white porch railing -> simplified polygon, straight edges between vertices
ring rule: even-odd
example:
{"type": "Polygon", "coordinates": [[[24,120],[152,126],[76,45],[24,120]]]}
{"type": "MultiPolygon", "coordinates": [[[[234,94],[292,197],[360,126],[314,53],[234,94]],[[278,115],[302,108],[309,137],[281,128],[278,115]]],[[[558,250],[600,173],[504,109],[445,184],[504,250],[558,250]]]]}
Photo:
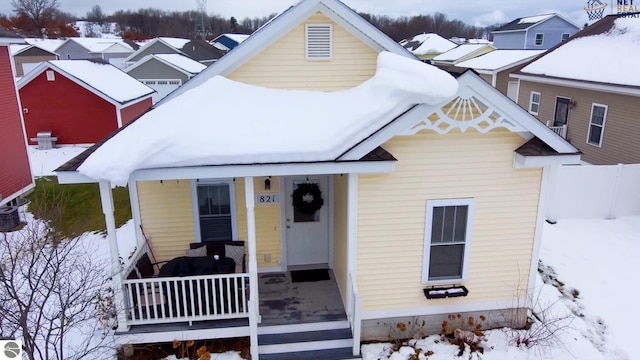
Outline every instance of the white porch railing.
{"type": "Polygon", "coordinates": [[[210,320],[217,320],[249,317],[248,303],[249,293],[249,274],[230,274],[157,278],[123,280],[123,285],[126,305],[127,326],[183,322],[188,322],[210,320]]]}
{"type": "Polygon", "coordinates": [[[360,356],[361,328],[360,310],[361,308],[361,300],[356,281],[352,273],[350,273],[347,280],[348,284],[347,313],[353,337],[353,356],[360,356]]]}
{"type": "Polygon", "coordinates": [[[547,122],[547,127],[548,127],[557,134],[566,139],[567,131],[567,125],[556,126],[552,126],[552,122],[550,121],[547,122]]]}

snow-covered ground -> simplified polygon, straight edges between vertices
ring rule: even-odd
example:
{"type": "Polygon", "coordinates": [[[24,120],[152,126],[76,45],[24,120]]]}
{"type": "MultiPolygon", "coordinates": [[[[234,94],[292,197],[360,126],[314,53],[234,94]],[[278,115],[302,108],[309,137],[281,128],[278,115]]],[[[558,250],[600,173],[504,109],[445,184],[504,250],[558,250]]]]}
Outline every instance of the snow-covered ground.
{"type": "Polygon", "coordinates": [[[31,169],[33,176],[37,177],[46,176],[51,176],[55,175],[53,171],[54,170],[68,161],[88,148],[88,146],[63,146],[48,150],[38,150],[36,146],[29,146],[29,153],[31,169]]]}
{"type": "MultiPolygon", "coordinates": [[[[536,300],[539,308],[547,308],[557,317],[570,316],[567,320],[560,323],[562,328],[557,334],[557,340],[548,345],[542,344],[531,348],[519,347],[510,344],[510,332],[504,329],[486,331],[486,340],[482,343],[485,350],[484,354],[470,356],[468,349],[460,358],[485,360],[502,359],[520,360],[531,359],[551,359],[628,360],[638,358],[635,340],[640,339],[640,328],[635,324],[640,318],[640,311],[636,304],[640,291],[640,281],[637,276],[640,271],[640,262],[636,259],[640,253],[640,216],[619,218],[615,220],[563,220],[554,225],[545,224],[541,254],[542,276],[538,277],[536,300]]],[[[459,360],[457,347],[442,341],[440,336],[431,336],[412,344],[424,352],[433,351],[428,360],[459,360]]],[[[401,348],[399,352],[391,352],[392,344],[375,344],[362,346],[363,360],[408,360],[415,351],[412,347],[401,348]]],[[[419,359],[426,359],[425,355],[420,355],[419,359]]]]}

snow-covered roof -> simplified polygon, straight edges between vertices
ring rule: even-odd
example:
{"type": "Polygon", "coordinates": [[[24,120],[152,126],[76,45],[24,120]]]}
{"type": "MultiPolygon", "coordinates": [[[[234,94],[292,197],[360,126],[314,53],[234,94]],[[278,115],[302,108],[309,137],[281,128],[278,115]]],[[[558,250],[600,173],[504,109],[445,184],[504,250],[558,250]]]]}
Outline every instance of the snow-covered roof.
{"type": "Polygon", "coordinates": [[[155,54],[154,56],[170,64],[187,72],[192,74],[196,74],[207,68],[206,66],[199,62],[187,57],[180,54],[155,54]]]}
{"type": "Polygon", "coordinates": [[[133,100],[141,98],[154,92],[155,91],[112,65],[85,60],[52,60],[43,63],[18,82],[18,88],[20,88],[30,81],[47,68],[51,68],[90,88],[119,103],[126,103],[133,100]]]}
{"type": "Polygon", "coordinates": [[[548,19],[553,16],[555,15],[553,14],[546,14],[544,15],[540,15],[528,17],[521,18],[519,19],[518,24],[534,24],[548,19]]]}
{"type": "Polygon", "coordinates": [[[104,51],[116,44],[120,45],[129,50],[133,53],[134,49],[120,38],[96,38],[76,37],[73,38],[69,38],[69,40],[74,41],[90,51],[90,52],[99,53],[104,51]]]}
{"type": "Polygon", "coordinates": [[[60,39],[49,39],[29,38],[23,39],[29,44],[34,45],[42,49],[55,53],[58,48],[63,45],[67,41],[60,39]]]}
{"type": "Polygon", "coordinates": [[[502,50],[498,49],[483,55],[459,63],[455,66],[479,70],[496,71],[525,62],[545,52],[542,50],[502,50]]]}
{"type": "Polygon", "coordinates": [[[241,43],[249,37],[251,35],[241,34],[225,33],[223,35],[238,43],[241,43]]]}
{"type": "Polygon", "coordinates": [[[401,44],[415,55],[440,54],[450,50],[458,46],[453,42],[448,40],[435,33],[427,33],[414,36],[411,40],[406,42],[405,44],[401,44]]]}
{"type": "Polygon", "coordinates": [[[9,44],[10,54],[13,56],[32,46],[33,45],[25,44],[11,44],[10,46],[9,44]]]}
{"type": "Polygon", "coordinates": [[[534,75],[542,75],[567,79],[605,83],[630,86],[640,86],[640,71],[626,71],[631,67],[635,66],[640,58],[640,18],[616,18],[610,31],[594,35],[579,37],[572,39],[523,68],[520,73],[534,75]],[[605,57],[599,56],[594,56],[594,52],[607,55],[605,57]]]}
{"type": "Polygon", "coordinates": [[[150,111],[98,147],[77,170],[82,174],[97,180],[105,180],[120,186],[126,185],[131,173],[139,169],[236,164],[305,162],[333,161],[346,151],[416,104],[436,104],[454,96],[458,88],[457,81],[447,73],[430,65],[387,52],[379,54],[376,75],[359,86],[347,90],[331,92],[274,89],[255,86],[233,81],[221,76],[214,77],[150,111]]]}
{"type": "Polygon", "coordinates": [[[160,37],[157,39],[159,39],[171,46],[177,49],[180,49],[184,47],[187,43],[191,41],[192,40],[180,38],[166,37],[160,37]]]}
{"type": "Polygon", "coordinates": [[[485,44],[462,44],[455,48],[437,56],[432,60],[439,61],[455,61],[471,54],[481,49],[491,45],[485,44]]]}

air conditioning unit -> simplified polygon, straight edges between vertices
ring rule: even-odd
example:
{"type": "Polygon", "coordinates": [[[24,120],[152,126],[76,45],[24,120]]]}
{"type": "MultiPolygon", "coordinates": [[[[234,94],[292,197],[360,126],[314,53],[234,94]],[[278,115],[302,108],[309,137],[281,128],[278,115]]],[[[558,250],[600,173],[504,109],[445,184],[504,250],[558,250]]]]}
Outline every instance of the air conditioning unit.
{"type": "Polygon", "coordinates": [[[16,229],[20,224],[19,211],[18,213],[19,206],[2,206],[0,209],[0,231],[10,231],[16,229]]]}
{"type": "Polygon", "coordinates": [[[50,150],[56,147],[56,142],[58,138],[53,136],[51,131],[41,131],[37,133],[36,138],[31,138],[30,140],[37,143],[37,150],[50,150]]]}

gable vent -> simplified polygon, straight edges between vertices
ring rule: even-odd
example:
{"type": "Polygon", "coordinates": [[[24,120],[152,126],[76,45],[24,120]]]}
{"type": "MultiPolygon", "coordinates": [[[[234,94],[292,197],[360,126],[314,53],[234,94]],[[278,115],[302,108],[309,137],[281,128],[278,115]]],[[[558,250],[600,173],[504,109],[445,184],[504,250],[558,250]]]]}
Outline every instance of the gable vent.
{"type": "Polygon", "coordinates": [[[332,56],[332,24],[306,24],[306,60],[331,60],[332,56]]]}

